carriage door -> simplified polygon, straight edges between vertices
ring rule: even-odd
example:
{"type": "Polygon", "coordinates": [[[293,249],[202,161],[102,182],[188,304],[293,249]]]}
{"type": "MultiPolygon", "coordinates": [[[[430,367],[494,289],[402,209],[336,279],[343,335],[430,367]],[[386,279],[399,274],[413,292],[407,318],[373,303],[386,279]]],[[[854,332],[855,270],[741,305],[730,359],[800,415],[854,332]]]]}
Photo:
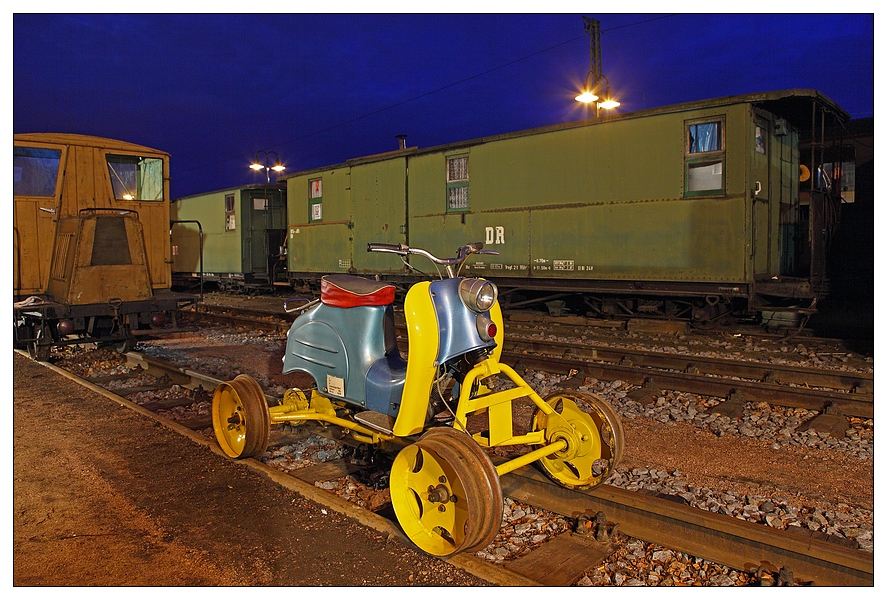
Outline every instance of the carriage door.
{"type": "Polygon", "coordinates": [[[13,186],[14,190],[13,235],[13,275],[14,295],[19,296],[43,293],[48,287],[50,266],[54,243],[64,243],[68,238],[56,238],[56,223],[60,206],[60,167],[65,159],[61,148],[14,146],[13,186]]]}
{"type": "Polygon", "coordinates": [[[773,124],[768,113],[757,111],[753,120],[754,134],[754,147],[752,151],[752,175],[750,185],[752,212],[754,274],[756,279],[776,275],[778,266],[778,249],[775,243],[778,234],[774,232],[774,228],[778,228],[778,211],[779,207],[778,192],[774,196],[773,181],[771,177],[772,147],[772,130],[773,124]]]}
{"type": "Polygon", "coordinates": [[[247,220],[244,224],[246,233],[243,242],[242,260],[244,276],[250,281],[273,283],[280,259],[280,250],[286,235],[286,220],[285,205],[280,190],[264,188],[262,190],[244,191],[243,212],[247,220]]]}
{"type": "Polygon", "coordinates": [[[244,231],[242,254],[242,270],[246,282],[267,281],[268,276],[267,259],[268,250],[264,232],[269,226],[267,222],[268,210],[268,200],[265,194],[255,195],[249,190],[243,191],[242,208],[244,231]]]}

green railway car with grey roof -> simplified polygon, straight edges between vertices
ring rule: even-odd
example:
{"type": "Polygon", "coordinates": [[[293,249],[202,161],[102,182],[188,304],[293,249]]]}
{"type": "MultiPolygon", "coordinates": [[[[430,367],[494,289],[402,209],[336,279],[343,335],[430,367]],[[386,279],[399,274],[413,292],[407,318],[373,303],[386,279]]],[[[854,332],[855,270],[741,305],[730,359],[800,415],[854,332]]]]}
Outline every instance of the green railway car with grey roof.
{"type": "Polygon", "coordinates": [[[778,310],[811,311],[826,292],[825,252],[831,219],[841,198],[834,178],[812,177],[824,163],[836,161],[821,144],[850,117],[830,99],[813,90],[789,90],[720,98],[562,124],[427,148],[406,148],[286,176],[288,199],[288,271],[293,285],[308,285],[323,273],[353,273],[406,282],[418,275],[366,251],[367,242],[404,243],[445,252],[469,241],[481,241],[498,256],[480,256],[464,267],[469,274],[492,279],[502,289],[504,304],[565,293],[579,299],[584,311],[603,314],[656,314],[705,321],[731,314],[778,310]]]}
{"type": "Polygon", "coordinates": [[[284,184],[254,184],[179,198],[171,204],[172,277],[174,286],[194,289],[213,288],[238,291],[268,291],[281,287],[290,287],[287,277],[285,254],[286,224],[286,190],[284,184]]]}

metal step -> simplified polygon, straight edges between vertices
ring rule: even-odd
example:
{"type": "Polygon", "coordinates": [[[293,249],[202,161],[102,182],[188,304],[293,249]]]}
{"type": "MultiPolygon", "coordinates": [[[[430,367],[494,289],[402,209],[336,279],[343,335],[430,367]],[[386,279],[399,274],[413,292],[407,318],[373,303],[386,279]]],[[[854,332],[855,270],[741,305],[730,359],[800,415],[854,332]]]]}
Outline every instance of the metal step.
{"type": "Polygon", "coordinates": [[[391,416],[374,411],[365,411],[354,415],[354,419],[358,422],[379,431],[393,436],[393,427],[395,419],[391,416]]]}

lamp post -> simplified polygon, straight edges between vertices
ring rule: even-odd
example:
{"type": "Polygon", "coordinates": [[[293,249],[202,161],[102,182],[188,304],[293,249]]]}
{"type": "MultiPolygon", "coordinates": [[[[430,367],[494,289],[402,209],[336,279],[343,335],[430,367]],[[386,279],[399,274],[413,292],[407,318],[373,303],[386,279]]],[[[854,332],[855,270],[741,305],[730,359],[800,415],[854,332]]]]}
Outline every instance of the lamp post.
{"type": "Polygon", "coordinates": [[[257,171],[265,170],[267,183],[270,183],[270,171],[274,170],[277,174],[285,170],[285,168],[280,162],[280,160],[276,152],[267,152],[263,150],[259,150],[256,154],[253,163],[249,165],[250,168],[257,171]],[[268,163],[270,162],[272,154],[274,158],[273,164],[268,163]],[[258,160],[261,154],[263,157],[263,161],[258,160]]]}
{"type": "Polygon", "coordinates": [[[609,80],[601,73],[600,24],[598,20],[583,16],[583,23],[586,35],[590,36],[590,68],[585,80],[585,86],[583,92],[576,96],[575,100],[589,105],[589,111],[593,103],[595,108],[594,116],[597,117],[601,108],[608,110],[618,107],[620,103],[610,97],[609,80]],[[600,91],[599,86],[602,79],[606,82],[605,95],[602,101],[599,95],[600,91]]]}

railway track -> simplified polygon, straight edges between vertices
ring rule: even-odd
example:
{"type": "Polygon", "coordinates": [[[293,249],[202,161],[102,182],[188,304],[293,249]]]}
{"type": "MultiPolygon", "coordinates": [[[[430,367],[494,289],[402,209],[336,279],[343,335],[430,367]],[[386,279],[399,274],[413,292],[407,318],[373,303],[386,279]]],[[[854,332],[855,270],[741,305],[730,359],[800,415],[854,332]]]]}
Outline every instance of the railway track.
{"type": "MultiPolygon", "coordinates": [[[[812,423],[812,427],[840,435],[844,417],[874,418],[873,374],[796,366],[768,362],[710,357],[672,352],[656,352],[577,341],[559,341],[516,334],[510,329],[503,354],[507,362],[529,368],[564,374],[577,374],[606,381],[622,381],[643,388],[632,397],[643,404],[655,400],[665,389],[725,399],[714,411],[729,416],[741,416],[746,402],[765,402],[772,405],[810,410],[821,413],[821,419],[812,423]]],[[[285,333],[291,322],[284,313],[255,309],[202,305],[196,312],[198,317],[245,326],[285,333]]],[[[398,329],[401,346],[406,347],[405,328],[398,329]]],[[[514,329],[525,333],[533,329],[519,326],[514,329]]]]}
{"type": "Polygon", "coordinates": [[[872,375],[830,371],[729,360],[617,349],[584,344],[544,341],[513,337],[506,341],[503,356],[513,364],[520,363],[525,367],[561,373],[580,373],[607,381],[619,380],[649,389],[651,399],[665,389],[728,399],[731,403],[720,409],[733,417],[746,402],[766,402],[771,404],[864,418],[874,418],[872,375]]]}
{"type": "MultiPolygon", "coordinates": [[[[530,466],[502,477],[503,493],[508,497],[576,521],[575,530],[561,534],[526,555],[498,567],[474,557],[457,555],[451,562],[493,582],[509,585],[569,585],[611,553],[614,531],[747,572],[768,573],[774,577],[819,585],[873,586],[873,554],[797,533],[784,531],[685,506],[666,499],[604,485],[588,492],[569,490],[553,484],[530,466]],[[601,521],[594,527],[595,516],[601,521]]],[[[122,404],[134,405],[123,397],[178,388],[179,394],[160,394],[158,399],[136,405],[140,411],[169,414],[177,408],[209,399],[220,380],[153,358],[130,352],[111,373],[104,370],[83,378],[66,373],[69,377],[90,386],[102,386],[122,404]]],[[[248,460],[249,467],[263,471],[279,483],[348,514],[361,513],[360,522],[390,532],[398,533],[397,521],[387,518],[385,509],[368,514],[315,487],[315,482],[345,476],[355,468],[342,459],[285,473],[254,460],[248,460]]],[[[211,427],[210,415],[179,420],[179,426],[198,432],[211,427]]],[[[291,434],[278,430],[272,438],[272,445],[285,443],[291,434]]],[[[335,428],[311,428],[330,438],[340,438],[335,428]]],[[[204,443],[216,444],[196,434],[204,443]]]]}

